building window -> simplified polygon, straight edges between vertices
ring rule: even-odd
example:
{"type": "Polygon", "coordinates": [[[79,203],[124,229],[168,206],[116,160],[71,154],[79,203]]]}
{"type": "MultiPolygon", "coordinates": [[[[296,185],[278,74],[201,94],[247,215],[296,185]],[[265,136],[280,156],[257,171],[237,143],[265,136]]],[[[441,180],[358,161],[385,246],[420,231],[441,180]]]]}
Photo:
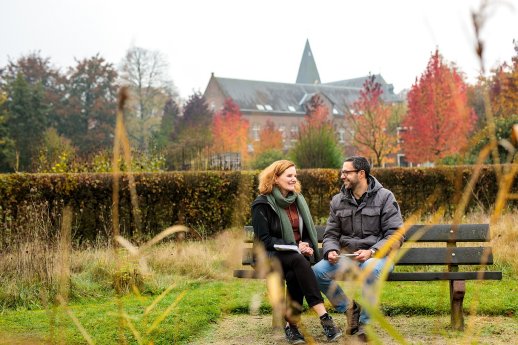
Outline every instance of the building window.
{"type": "Polygon", "coordinates": [[[346,143],[345,142],[345,129],[341,128],[338,131],[338,140],[340,144],[346,143]]]}
{"type": "Polygon", "coordinates": [[[288,106],[289,111],[294,112],[296,111],[295,107],[294,107],[290,105],[291,106],[288,106]]]}
{"type": "Polygon", "coordinates": [[[334,115],[338,115],[339,113],[337,109],[333,107],[333,113],[334,115]]]}
{"type": "Polygon", "coordinates": [[[299,135],[299,130],[298,126],[294,125],[292,125],[290,131],[290,135],[291,139],[298,139],[299,135]]]}
{"type": "Polygon", "coordinates": [[[404,154],[397,153],[397,166],[402,167],[411,167],[412,165],[412,163],[408,162],[406,159],[404,154]]]}
{"type": "Polygon", "coordinates": [[[259,135],[260,131],[260,125],[258,124],[253,124],[252,129],[252,137],[254,141],[259,141],[260,139],[259,135]]]}
{"type": "Polygon", "coordinates": [[[259,104],[256,105],[256,106],[258,110],[264,111],[265,109],[263,105],[259,104]]]}
{"type": "Polygon", "coordinates": [[[398,144],[402,144],[403,143],[403,139],[401,138],[401,134],[407,131],[407,127],[397,127],[397,142],[398,144]]]}
{"type": "Polygon", "coordinates": [[[265,105],[266,110],[271,111],[273,110],[272,106],[267,104],[268,105],[265,105]]]}
{"type": "Polygon", "coordinates": [[[286,129],[285,125],[280,125],[278,131],[279,129],[279,133],[280,131],[283,139],[283,142],[286,137],[286,129]]]}

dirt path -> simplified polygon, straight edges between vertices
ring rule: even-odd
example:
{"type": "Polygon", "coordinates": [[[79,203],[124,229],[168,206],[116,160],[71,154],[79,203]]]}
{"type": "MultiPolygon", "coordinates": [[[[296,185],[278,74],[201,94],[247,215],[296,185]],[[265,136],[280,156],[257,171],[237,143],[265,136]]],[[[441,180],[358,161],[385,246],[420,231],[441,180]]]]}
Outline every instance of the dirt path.
{"type": "MultiPolygon", "coordinates": [[[[449,316],[432,317],[428,316],[400,316],[388,318],[391,325],[397,329],[409,344],[478,344],[505,345],[518,344],[518,317],[484,317],[478,316],[466,318],[466,331],[462,333],[448,330],[449,316]]],[[[273,332],[271,326],[271,315],[254,316],[250,315],[232,315],[224,318],[216,325],[205,331],[199,339],[191,344],[196,345],[212,344],[217,345],[233,345],[252,344],[256,345],[287,344],[281,331],[273,332]]],[[[326,344],[321,328],[315,315],[304,315],[303,320],[307,333],[314,337],[313,342],[307,337],[307,344],[326,344]]],[[[383,345],[400,344],[377,326],[376,331],[383,345]]],[[[358,344],[354,336],[344,336],[339,344],[358,344]]],[[[332,315],[342,328],[345,328],[345,318],[341,315],[332,315]]]]}

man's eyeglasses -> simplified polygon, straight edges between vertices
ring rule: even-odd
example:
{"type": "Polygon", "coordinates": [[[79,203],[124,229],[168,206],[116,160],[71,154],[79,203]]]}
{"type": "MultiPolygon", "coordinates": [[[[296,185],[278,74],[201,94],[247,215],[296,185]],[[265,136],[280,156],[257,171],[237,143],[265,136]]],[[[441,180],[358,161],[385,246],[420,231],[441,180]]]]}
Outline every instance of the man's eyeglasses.
{"type": "Polygon", "coordinates": [[[340,175],[347,175],[351,173],[358,172],[360,171],[358,170],[340,170],[340,175]]]}

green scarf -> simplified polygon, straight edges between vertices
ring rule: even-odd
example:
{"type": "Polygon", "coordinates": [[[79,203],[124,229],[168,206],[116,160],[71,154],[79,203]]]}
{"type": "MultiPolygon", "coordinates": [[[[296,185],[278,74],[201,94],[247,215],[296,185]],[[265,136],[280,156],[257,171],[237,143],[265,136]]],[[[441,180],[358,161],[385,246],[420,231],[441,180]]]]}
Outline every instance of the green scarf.
{"type": "Polygon", "coordinates": [[[307,204],[302,194],[289,193],[287,197],[284,197],[278,188],[274,187],[271,194],[266,196],[269,203],[280,218],[281,230],[283,240],[287,243],[292,244],[296,244],[292,226],[287,214],[284,210],[290,206],[293,202],[296,202],[297,208],[303,220],[303,231],[307,231],[315,253],[313,255],[316,263],[320,258],[320,254],[318,248],[318,243],[316,230],[307,204]]]}

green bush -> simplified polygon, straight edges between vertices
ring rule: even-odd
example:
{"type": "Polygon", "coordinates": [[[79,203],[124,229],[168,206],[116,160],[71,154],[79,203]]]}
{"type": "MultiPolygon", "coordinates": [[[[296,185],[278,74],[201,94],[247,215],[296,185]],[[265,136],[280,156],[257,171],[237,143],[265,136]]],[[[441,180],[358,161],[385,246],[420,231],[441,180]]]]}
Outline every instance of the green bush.
{"type": "Polygon", "coordinates": [[[267,167],[272,163],[275,161],[279,160],[284,159],[285,155],[284,154],[281,150],[271,149],[273,150],[268,150],[258,155],[251,163],[251,167],[252,169],[261,170],[267,167]]]}
{"type": "MultiPolygon", "coordinates": [[[[146,239],[175,224],[184,224],[194,229],[204,237],[209,237],[217,232],[230,227],[250,223],[250,204],[257,194],[257,171],[244,172],[189,172],[139,173],[134,175],[138,197],[139,217],[135,217],[132,207],[128,174],[121,174],[119,181],[119,215],[120,233],[127,237],[146,239]],[[136,218],[141,220],[139,227],[136,218]]],[[[66,205],[72,206],[74,217],[71,228],[75,241],[81,243],[110,238],[112,231],[113,180],[112,174],[92,173],[76,174],[0,174],[0,249],[7,246],[20,231],[27,228],[27,223],[39,218],[26,212],[44,212],[55,232],[60,226],[62,208],[66,205]]],[[[425,214],[433,212],[443,206],[450,215],[456,209],[468,182],[475,171],[480,168],[479,175],[470,193],[469,210],[477,209],[488,210],[494,205],[500,186],[493,165],[479,167],[467,166],[429,168],[376,168],[372,172],[385,187],[393,191],[405,216],[419,211],[425,214]]],[[[310,169],[298,171],[298,176],[316,223],[323,223],[327,217],[330,198],[338,192],[341,185],[337,169],[310,169]]],[[[518,180],[515,179],[509,193],[518,193],[518,180]]],[[[509,206],[516,206],[517,200],[506,200],[509,206]]]]}

